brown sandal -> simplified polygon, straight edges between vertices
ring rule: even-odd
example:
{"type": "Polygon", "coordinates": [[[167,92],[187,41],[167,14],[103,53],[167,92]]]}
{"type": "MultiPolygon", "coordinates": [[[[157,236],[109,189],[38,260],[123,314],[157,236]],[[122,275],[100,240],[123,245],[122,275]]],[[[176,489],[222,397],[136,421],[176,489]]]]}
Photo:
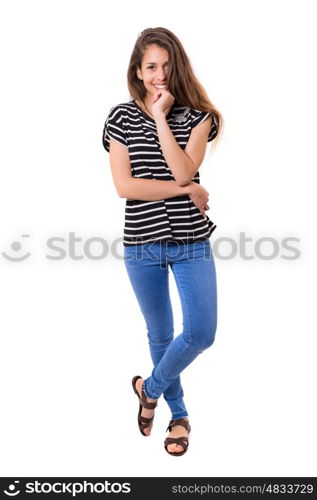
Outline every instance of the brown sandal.
{"type": "MultiPolygon", "coordinates": [[[[189,443],[188,437],[184,436],[176,438],[166,438],[164,442],[164,447],[168,454],[175,456],[179,456],[183,455],[187,451],[189,443]],[[183,451],[181,452],[170,452],[167,447],[167,446],[171,444],[175,444],[179,445],[183,447],[183,451]]],[[[178,425],[182,426],[187,430],[189,435],[191,430],[191,426],[190,426],[188,421],[183,418],[179,418],[181,419],[174,420],[170,420],[169,424],[166,430],[171,431],[174,426],[178,425]]]]}
{"type": "Polygon", "coordinates": [[[157,405],[157,402],[148,402],[142,386],[141,398],[136,388],[136,381],[143,377],[139,376],[135,376],[132,380],[132,386],[134,391],[138,397],[139,401],[139,410],[137,419],[138,425],[140,431],[143,436],[148,436],[149,434],[144,433],[143,430],[149,427],[152,428],[152,424],[154,417],[154,413],[151,418],[145,417],[141,415],[142,407],[149,409],[155,409],[157,405]]]}

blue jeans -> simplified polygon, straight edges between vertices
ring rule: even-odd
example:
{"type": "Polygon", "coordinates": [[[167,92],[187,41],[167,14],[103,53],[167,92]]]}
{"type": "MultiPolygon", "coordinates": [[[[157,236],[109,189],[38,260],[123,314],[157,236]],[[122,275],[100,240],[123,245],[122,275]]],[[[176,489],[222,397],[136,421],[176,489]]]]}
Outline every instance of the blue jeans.
{"type": "Polygon", "coordinates": [[[162,394],[172,413],[172,419],[177,419],[188,415],[183,399],[184,393],[181,385],[180,374],[198,355],[213,344],[217,325],[217,296],[215,264],[209,239],[187,244],[168,241],[153,242],[132,246],[124,246],[124,260],[130,281],[146,323],[148,340],[150,352],[154,367],[150,376],[144,380],[144,391],[147,397],[157,400],[162,394]],[[173,314],[169,291],[169,265],[173,272],[181,302],[183,321],[183,332],[174,338],[173,314]]]}

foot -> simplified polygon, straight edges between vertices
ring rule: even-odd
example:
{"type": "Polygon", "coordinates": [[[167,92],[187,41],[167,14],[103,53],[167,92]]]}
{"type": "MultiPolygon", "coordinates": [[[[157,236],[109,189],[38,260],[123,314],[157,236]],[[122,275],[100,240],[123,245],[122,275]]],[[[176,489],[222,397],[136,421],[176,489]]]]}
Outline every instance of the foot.
{"type": "MultiPolygon", "coordinates": [[[[147,409],[142,407],[141,417],[142,416],[148,418],[152,417],[154,413],[154,409],[147,409]]],[[[142,388],[144,380],[141,378],[136,381],[136,382],[135,386],[137,391],[138,392],[140,397],[141,397],[142,388]]],[[[144,428],[143,432],[148,436],[151,432],[152,425],[151,423],[149,427],[144,428]]],[[[154,399],[153,399],[146,397],[147,402],[155,402],[158,400],[154,399]]]]}
{"type": "MultiPolygon", "coordinates": [[[[172,429],[168,436],[170,438],[186,437],[188,436],[188,432],[184,427],[179,425],[175,425],[172,429]]],[[[169,452],[177,454],[177,453],[181,453],[184,449],[182,446],[175,443],[173,443],[166,446],[169,452]]],[[[184,417],[183,416],[184,420],[188,421],[188,417],[184,417]]]]}

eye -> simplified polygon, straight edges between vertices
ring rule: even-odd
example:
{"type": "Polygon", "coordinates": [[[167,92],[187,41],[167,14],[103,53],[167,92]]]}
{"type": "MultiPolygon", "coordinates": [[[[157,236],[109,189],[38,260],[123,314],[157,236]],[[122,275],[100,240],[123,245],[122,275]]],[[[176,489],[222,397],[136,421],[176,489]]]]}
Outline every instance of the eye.
{"type": "Polygon", "coordinates": [[[147,69],[150,69],[155,67],[152,65],[148,66],[147,69]]]}

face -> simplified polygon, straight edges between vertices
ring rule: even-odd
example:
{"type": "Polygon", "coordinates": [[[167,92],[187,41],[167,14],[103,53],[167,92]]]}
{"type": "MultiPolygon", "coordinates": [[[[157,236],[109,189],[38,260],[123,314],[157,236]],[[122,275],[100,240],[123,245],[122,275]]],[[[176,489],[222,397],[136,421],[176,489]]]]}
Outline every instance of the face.
{"type": "Polygon", "coordinates": [[[141,69],[137,68],[137,75],[139,79],[143,80],[144,85],[147,92],[147,96],[153,95],[159,88],[166,88],[166,84],[168,68],[168,54],[167,50],[154,44],[152,44],[147,46],[142,60],[141,69]]]}

